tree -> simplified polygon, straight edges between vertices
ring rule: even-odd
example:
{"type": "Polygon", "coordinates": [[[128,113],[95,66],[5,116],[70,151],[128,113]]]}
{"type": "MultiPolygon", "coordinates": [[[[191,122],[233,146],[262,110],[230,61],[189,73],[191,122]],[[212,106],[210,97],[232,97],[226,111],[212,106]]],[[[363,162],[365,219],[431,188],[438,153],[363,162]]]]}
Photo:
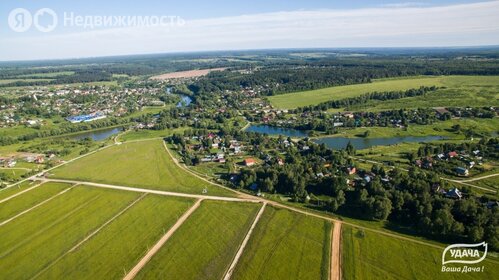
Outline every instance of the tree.
{"type": "Polygon", "coordinates": [[[352,141],[349,141],[346,147],[346,151],[348,155],[354,155],[355,153],[355,149],[351,142],[352,141]]]}

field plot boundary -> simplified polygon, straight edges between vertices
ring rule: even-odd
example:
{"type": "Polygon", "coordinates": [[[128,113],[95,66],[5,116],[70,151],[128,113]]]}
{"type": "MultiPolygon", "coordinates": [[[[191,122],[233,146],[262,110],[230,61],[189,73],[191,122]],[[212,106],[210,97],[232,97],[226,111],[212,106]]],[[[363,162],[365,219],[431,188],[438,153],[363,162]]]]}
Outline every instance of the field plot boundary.
{"type": "Polygon", "coordinates": [[[184,222],[189,218],[192,213],[199,207],[203,199],[200,199],[195,202],[195,204],[181,216],[178,220],[168,231],[146,254],[136,265],[123,279],[125,280],[129,280],[133,279],[138,273],[161,248],[184,222]]]}
{"type": "Polygon", "coordinates": [[[247,199],[231,197],[210,196],[204,195],[200,195],[181,193],[165,191],[147,189],[131,187],[122,186],[106,184],[90,182],[76,181],[72,180],[52,179],[38,178],[35,180],[39,180],[45,182],[53,182],[75,184],[82,184],[87,186],[103,188],[135,192],[144,193],[148,193],[166,196],[201,199],[214,200],[232,202],[250,202],[257,203],[261,201],[257,199],[247,199]]]}
{"type": "MultiPolygon", "coordinates": [[[[25,214],[49,202],[59,196],[64,194],[70,190],[77,186],[77,184],[74,185],[62,191],[43,201],[23,211],[8,219],[1,222],[0,223],[0,227],[25,214]]],[[[41,185],[44,183],[40,184],[41,185]]]]}
{"type": "Polygon", "coordinates": [[[12,196],[6,198],[2,200],[0,200],[0,204],[1,204],[10,200],[25,193],[38,187],[44,184],[42,183],[44,182],[37,184],[24,190],[12,195],[12,196]]]}
{"type": "Polygon", "coordinates": [[[232,262],[223,279],[226,280],[232,279],[231,278],[234,270],[239,260],[242,255],[247,244],[250,238],[252,233],[264,211],[266,207],[267,203],[265,201],[256,216],[254,221],[247,233],[243,241],[232,262]]]}

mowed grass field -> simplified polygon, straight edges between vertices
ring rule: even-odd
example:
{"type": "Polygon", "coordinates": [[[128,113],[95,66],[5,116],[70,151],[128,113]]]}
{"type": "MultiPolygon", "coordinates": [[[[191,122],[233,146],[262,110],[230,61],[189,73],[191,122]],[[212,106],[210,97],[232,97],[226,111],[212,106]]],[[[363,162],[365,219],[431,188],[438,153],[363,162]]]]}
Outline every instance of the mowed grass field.
{"type": "Polygon", "coordinates": [[[476,266],[484,266],[484,272],[476,273],[447,273],[441,272],[441,258],[443,249],[428,246],[375,233],[368,231],[364,231],[347,226],[343,226],[342,231],[342,275],[344,279],[449,279],[496,279],[499,272],[499,265],[495,262],[486,260],[476,266]]]}
{"type": "Polygon", "coordinates": [[[52,177],[66,179],[104,183],[134,187],[154,189],[177,192],[199,194],[203,194],[203,189],[208,189],[206,195],[217,195],[234,196],[234,193],[219,187],[212,185],[193,176],[177,166],[175,164],[164,148],[162,139],[155,140],[125,143],[121,145],[116,145],[88,156],[56,169],[52,171],[52,177]]]}
{"type": "MultiPolygon", "coordinates": [[[[4,225],[0,226],[0,234],[1,238],[0,247],[0,269],[2,277],[6,279],[30,279],[37,276],[54,264],[70,250],[87,236],[109,220],[142,194],[76,186],[65,193],[55,198],[49,202],[28,212],[4,225]]],[[[109,261],[106,256],[93,255],[101,259],[103,263],[109,261]]]]}
{"type": "Polygon", "coordinates": [[[233,279],[329,279],[331,224],[323,220],[282,209],[267,207],[257,225],[233,274],[233,279]]]}
{"type": "Polygon", "coordinates": [[[468,106],[493,105],[489,102],[497,103],[499,96],[499,76],[418,76],[416,77],[376,80],[371,83],[333,87],[323,89],[278,95],[269,97],[269,100],[274,107],[291,109],[306,106],[313,105],[332,100],[337,100],[359,96],[366,93],[377,91],[401,91],[416,88],[423,86],[436,86],[445,88],[434,93],[430,93],[423,97],[405,98],[405,99],[371,103],[366,106],[373,110],[391,109],[398,108],[403,105],[413,107],[460,106],[468,106]]]}
{"type": "Polygon", "coordinates": [[[226,271],[230,265],[240,245],[251,225],[261,204],[203,201],[200,206],[184,223],[153,257],[134,279],[222,279],[226,271]]]}
{"type": "Polygon", "coordinates": [[[175,222],[194,202],[191,200],[158,196],[149,194],[140,200],[96,235],[76,250],[68,254],[39,275],[41,279],[122,279],[125,272],[131,270],[143,256],[164,234],[175,222]]]}

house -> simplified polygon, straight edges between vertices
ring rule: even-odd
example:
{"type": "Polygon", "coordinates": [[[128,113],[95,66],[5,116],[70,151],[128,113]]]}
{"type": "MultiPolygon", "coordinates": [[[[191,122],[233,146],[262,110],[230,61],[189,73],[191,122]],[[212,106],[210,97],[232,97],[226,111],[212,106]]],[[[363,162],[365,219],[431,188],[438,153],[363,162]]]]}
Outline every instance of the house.
{"type": "Polygon", "coordinates": [[[40,156],[36,157],[36,158],[34,162],[37,164],[41,164],[44,163],[44,159],[45,160],[43,156],[40,156]]]}
{"type": "Polygon", "coordinates": [[[350,119],[354,118],[354,114],[351,112],[343,112],[342,115],[347,118],[351,118],[350,119]]]}
{"type": "Polygon", "coordinates": [[[449,158],[453,158],[459,155],[458,154],[458,153],[454,151],[447,153],[447,157],[449,158]]]}
{"type": "Polygon", "coordinates": [[[469,170],[465,168],[461,167],[457,167],[456,169],[455,167],[455,173],[456,171],[457,175],[462,176],[468,176],[469,174],[469,170]]]}
{"type": "Polygon", "coordinates": [[[248,158],[244,160],[244,165],[248,167],[252,166],[256,164],[256,161],[252,158],[248,158]]]}
{"type": "Polygon", "coordinates": [[[347,167],[347,171],[349,175],[357,174],[356,173],[357,171],[355,167],[349,167],[348,169],[347,167]]]}
{"type": "Polygon", "coordinates": [[[447,113],[449,113],[449,112],[446,108],[442,107],[438,107],[434,108],[434,109],[438,115],[443,115],[447,113]]]}
{"type": "Polygon", "coordinates": [[[225,158],[221,158],[217,160],[219,161],[217,162],[222,163],[226,163],[226,159],[225,158]]]}
{"type": "Polygon", "coordinates": [[[462,193],[456,188],[452,188],[454,189],[449,190],[446,194],[447,197],[457,199],[461,199],[462,197],[462,193]]]}
{"type": "Polygon", "coordinates": [[[280,158],[276,161],[279,163],[277,164],[281,166],[284,165],[284,160],[280,158]]]}

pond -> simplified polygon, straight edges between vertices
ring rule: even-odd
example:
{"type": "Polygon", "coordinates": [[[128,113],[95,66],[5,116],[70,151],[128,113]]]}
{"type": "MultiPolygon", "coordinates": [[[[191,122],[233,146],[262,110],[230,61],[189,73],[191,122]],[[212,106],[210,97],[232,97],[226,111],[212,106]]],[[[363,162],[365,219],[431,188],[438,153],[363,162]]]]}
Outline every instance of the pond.
{"type": "Polygon", "coordinates": [[[298,137],[302,138],[308,136],[306,132],[304,131],[294,129],[275,127],[276,126],[260,125],[252,125],[245,130],[248,132],[252,132],[271,135],[282,135],[288,137],[298,137]]]}
{"type": "Polygon", "coordinates": [[[192,102],[193,101],[192,98],[186,95],[184,95],[180,94],[181,100],[176,106],[178,108],[185,107],[189,106],[192,102]]]}
{"type": "MultiPolygon", "coordinates": [[[[192,102],[193,101],[191,97],[187,96],[188,95],[179,94],[180,98],[181,96],[181,101],[177,103],[176,107],[178,108],[185,107],[189,106],[192,102]]],[[[168,94],[173,94],[172,91],[172,87],[168,87],[167,86],[166,91],[168,94]]]]}
{"type": "Polygon", "coordinates": [[[313,141],[318,144],[325,144],[329,148],[338,150],[339,149],[343,149],[347,146],[348,142],[351,142],[355,149],[360,150],[369,148],[375,146],[382,146],[393,145],[406,142],[407,143],[412,143],[427,142],[441,140],[446,139],[441,136],[434,136],[414,137],[408,136],[406,137],[400,137],[378,138],[357,138],[335,137],[327,137],[316,139],[313,141]]]}
{"type": "Polygon", "coordinates": [[[86,138],[90,138],[95,141],[99,141],[104,140],[110,137],[123,131],[122,128],[111,128],[107,129],[92,131],[81,133],[71,136],[70,137],[75,140],[81,140],[86,138]]]}

